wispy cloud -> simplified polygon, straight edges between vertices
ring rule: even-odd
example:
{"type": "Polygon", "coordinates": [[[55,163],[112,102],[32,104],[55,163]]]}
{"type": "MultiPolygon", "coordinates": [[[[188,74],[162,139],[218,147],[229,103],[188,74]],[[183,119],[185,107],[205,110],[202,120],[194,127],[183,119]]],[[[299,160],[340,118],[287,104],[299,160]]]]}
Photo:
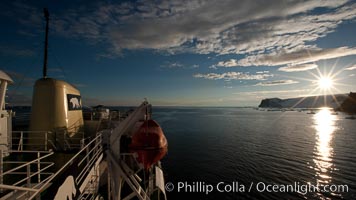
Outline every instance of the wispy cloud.
{"type": "Polygon", "coordinates": [[[256,86],[269,86],[284,85],[295,84],[300,82],[293,80],[275,80],[273,81],[269,81],[257,83],[256,86]]]}
{"type": "Polygon", "coordinates": [[[321,49],[298,50],[300,51],[288,52],[282,51],[278,53],[264,54],[249,56],[245,58],[238,61],[239,66],[267,66],[292,65],[299,65],[317,61],[346,56],[352,55],[356,55],[356,48],[342,47],[337,48],[321,49]]]}
{"type": "MultiPolygon", "coordinates": [[[[217,1],[183,0],[173,0],[171,1],[146,1],[110,3],[112,2],[90,4],[65,10],[51,15],[51,28],[54,33],[65,37],[86,39],[89,44],[101,43],[107,45],[107,51],[100,54],[100,58],[114,58],[122,55],[123,50],[138,50],[147,49],[172,53],[193,53],[206,54],[210,53],[223,54],[247,54],[245,58],[240,60],[234,59],[223,61],[211,66],[211,68],[241,66],[259,66],[298,65],[327,59],[356,54],[355,49],[348,46],[330,49],[319,49],[313,42],[335,31],[342,22],[356,19],[356,4],[351,1],[343,0],[336,1],[332,0],[289,1],[273,0],[268,1],[260,0],[251,1],[247,0],[240,1],[228,0],[221,2],[217,1]],[[318,12],[311,12],[318,8],[318,12]]],[[[17,8],[15,14],[4,12],[3,16],[14,17],[25,27],[30,27],[34,30],[42,30],[43,22],[40,9],[23,3],[16,2],[12,4],[17,8]]]]}
{"type": "Polygon", "coordinates": [[[340,21],[354,18],[354,12],[350,6],[339,7],[348,1],[308,1],[304,2],[298,1],[280,3],[278,0],[272,2],[260,1],[236,1],[230,0],[223,3],[214,1],[173,1],[173,3],[162,3],[161,5],[151,4],[139,5],[137,12],[125,17],[126,21],[122,25],[110,32],[115,45],[122,49],[152,49],[178,51],[192,51],[200,53],[208,53],[212,52],[224,54],[229,53],[249,53],[267,50],[273,50],[281,48],[294,49],[298,47],[305,47],[307,42],[313,41],[333,31],[340,21]],[[318,7],[328,8],[332,13],[324,13],[317,15],[305,14],[318,7]],[[128,29],[122,29],[124,25],[128,29]]]}
{"type": "MultiPolygon", "coordinates": [[[[112,45],[107,50],[111,52],[102,55],[120,55],[123,49],[135,50],[140,49],[151,49],[173,53],[184,52],[230,54],[255,54],[279,52],[282,48],[289,52],[295,52],[299,49],[310,48],[314,46],[308,44],[334,31],[341,22],[355,19],[356,5],[344,0],[335,1],[331,0],[289,1],[272,0],[267,2],[263,0],[250,1],[246,0],[242,1],[228,0],[223,2],[215,1],[185,0],[168,1],[104,3],[97,3],[94,8],[93,4],[74,9],[66,9],[65,14],[57,13],[52,18],[52,26],[55,33],[69,37],[85,38],[91,43],[103,42],[112,45]],[[317,13],[310,12],[317,8],[326,8],[317,13]]],[[[16,7],[22,8],[17,15],[21,23],[28,26],[32,24],[41,25],[41,16],[37,14],[39,10],[17,2],[16,7]]],[[[226,67],[234,65],[234,62],[225,62],[220,65],[226,67]]]]}
{"type": "Polygon", "coordinates": [[[355,65],[348,67],[343,70],[350,70],[348,71],[355,70],[356,69],[356,65],[355,65]]]}
{"type": "Polygon", "coordinates": [[[239,96],[243,96],[247,99],[260,99],[276,97],[281,98],[292,98],[300,96],[301,97],[309,96],[311,90],[309,89],[294,89],[290,90],[264,90],[256,91],[240,92],[236,92],[231,94],[239,96]]]}
{"type": "Polygon", "coordinates": [[[161,65],[161,68],[166,68],[170,69],[179,68],[183,68],[184,65],[179,62],[166,62],[165,64],[161,65]]]}
{"type": "Polygon", "coordinates": [[[225,72],[227,73],[223,73],[219,74],[217,73],[199,74],[201,73],[193,75],[193,77],[198,78],[202,78],[212,80],[222,80],[220,79],[227,80],[266,80],[267,76],[268,77],[274,76],[270,74],[255,74],[255,75],[247,73],[239,72],[225,72]]]}
{"type": "Polygon", "coordinates": [[[27,95],[21,92],[13,90],[9,90],[7,93],[8,97],[7,100],[10,106],[27,106],[31,105],[32,99],[30,95],[27,95]]]}
{"type": "Polygon", "coordinates": [[[231,59],[227,61],[221,61],[216,64],[216,66],[221,67],[233,67],[238,66],[238,64],[237,60],[233,59],[231,59]]]}
{"type": "Polygon", "coordinates": [[[192,69],[199,68],[199,65],[197,64],[189,65],[185,65],[179,62],[166,62],[160,66],[161,68],[168,69],[192,69]]]}
{"type": "Polygon", "coordinates": [[[47,69],[49,70],[47,71],[52,72],[63,72],[62,68],[58,67],[60,68],[54,68],[52,67],[47,69]]]}
{"type": "Polygon", "coordinates": [[[78,83],[74,83],[73,85],[78,88],[88,87],[87,86],[86,84],[78,83]]]}
{"type": "Polygon", "coordinates": [[[15,56],[26,57],[30,57],[35,55],[35,52],[32,50],[28,49],[21,47],[23,48],[12,46],[0,46],[0,54],[8,56],[15,56]]]}
{"type": "Polygon", "coordinates": [[[257,71],[256,74],[264,74],[269,73],[269,71],[257,71]]]}
{"type": "Polygon", "coordinates": [[[254,95],[260,95],[269,94],[267,95],[272,94],[283,94],[288,93],[286,94],[301,93],[299,92],[305,93],[311,91],[308,89],[297,89],[295,90],[269,90],[257,91],[247,92],[243,92],[233,93],[234,94],[254,95]]]}
{"type": "Polygon", "coordinates": [[[319,66],[315,64],[302,64],[300,65],[290,65],[283,67],[281,67],[278,69],[279,71],[290,72],[305,71],[317,68],[319,66]]]}
{"type": "Polygon", "coordinates": [[[14,85],[9,85],[11,86],[20,87],[18,86],[25,87],[33,87],[34,83],[35,83],[35,79],[25,74],[16,72],[14,71],[5,70],[6,73],[13,79],[14,83],[14,85]]]}

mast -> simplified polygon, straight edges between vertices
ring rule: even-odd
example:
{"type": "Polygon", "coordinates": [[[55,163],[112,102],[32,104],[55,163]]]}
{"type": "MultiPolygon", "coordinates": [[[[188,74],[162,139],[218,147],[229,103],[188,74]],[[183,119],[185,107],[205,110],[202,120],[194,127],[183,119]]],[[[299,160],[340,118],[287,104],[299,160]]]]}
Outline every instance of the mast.
{"type": "Polygon", "coordinates": [[[46,21],[46,25],[45,38],[44,55],[43,73],[43,78],[47,78],[47,59],[48,43],[48,38],[49,22],[49,13],[47,8],[44,8],[44,14],[46,21]]]}

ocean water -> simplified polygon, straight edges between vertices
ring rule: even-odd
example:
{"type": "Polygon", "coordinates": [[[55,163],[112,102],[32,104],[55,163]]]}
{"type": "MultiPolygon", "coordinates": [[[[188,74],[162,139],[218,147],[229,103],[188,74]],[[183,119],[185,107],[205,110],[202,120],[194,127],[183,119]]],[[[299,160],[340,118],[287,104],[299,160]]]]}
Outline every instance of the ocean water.
{"type": "MultiPolygon", "coordinates": [[[[273,112],[259,111],[249,108],[175,108],[153,107],[153,118],[161,125],[168,141],[168,153],[162,162],[167,189],[173,191],[166,191],[168,199],[311,199],[356,199],[356,120],[345,119],[346,115],[342,113],[334,116],[329,109],[319,109],[314,115],[303,112],[291,111],[283,112],[277,111],[273,112]]],[[[13,124],[28,123],[30,107],[20,108],[13,109],[17,113],[13,124]]],[[[129,108],[119,108],[124,111],[129,108]]]]}
{"type": "Polygon", "coordinates": [[[325,109],[319,109],[314,115],[296,111],[278,112],[259,111],[248,108],[154,108],[153,113],[154,119],[159,122],[165,133],[168,143],[168,153],[162,161],[167,189],[172,191],[166,191],[168,199],[186,199],[190,198],[199,199],[356,199],[356,120],[345,119],[345,114],[332,115],[332,111],[325,109]]]}

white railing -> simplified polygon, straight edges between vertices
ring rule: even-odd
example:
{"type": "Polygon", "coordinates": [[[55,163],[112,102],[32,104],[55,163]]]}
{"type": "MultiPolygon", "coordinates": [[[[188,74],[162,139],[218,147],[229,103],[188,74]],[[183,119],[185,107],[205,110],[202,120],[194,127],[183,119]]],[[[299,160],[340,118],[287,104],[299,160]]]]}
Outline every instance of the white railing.
{"type": "Polygon", "coordinates": [[[81,196],[86,199],[94,199],[98,191],[99,181],[99,168],[97,166],[102,158],[103,147],[102,146],[102,135],[100,131],[96,137],[89,141],[86,145],[82,144],[83,148],[80,150],[57,171],[51,173],[50,168],[56,163],[50,162],[45,162],[44,159],[54,154],[53,150],[47,151],[27,151],[22,149],[20,150],[11,150],[10,152],[12,156],[16,153],[21,153],[21,156],[28,157],[32,154],[37,154],[37,158],[30,161],[3,161],[2,153],[0,150],[0,194],[2,191],[2,195],[1,199],[7,199],[12,197],[30,199],[40,199],[40,194],[49,187],[53,181],[73,163],[77,163],[78,169],[81,169],[75,180],[77,185],[82,185],[83,189],[81,196]],[[15,166],[10,169],[3,170],[4,166],[15,166]],[[17,177],[16,180],[9,180],[13,177],[17,177]],[[7,185],[3,183],[7,181],[7,185]]]}
{"type": "MultiPolygon", "coordinates": [[[[81,157],[83,157],[79,163],[78,166],[79,168],[79,164],[82,164],[86,162],[84,160],[89,163],[94,163],[99,158],[96,156],[103,152],[102,151],[101,140],[102,142],[102,137],[101,133],[98,133],[98,135],[86,145],[77,153],[55,173],[45,181],[35,193],[31,195],[32,196],[28,199],[33,199],[40,196],[40,193],[44,191],[50,185],[52,181],[76,160],[81,157]],[[91,151],[91,149],[97,149],[93,151],[92,150],[92,155],[90,152],[89,156],[84,156],[89,154],[86,153],[91,151]]],[[[85,171],[82,176],[85,177],[91,169],[89,168],[84,168],[81,172],[85,171]]],[[[79,180],[76,180],[76,183],[79,184],[79,180]]]]}
{"type": "Polygon", "coordinates": [[[96,195],[98,191],[100,178],[99,166],[99,162],[100,162],[103,156],[102,138],[102,134],[98,135],[94,140],[94,143],[89,147],[91,148],[85,148],[85,155],[79,162],[77,166],[79,168],[83,168],[82,170],[76,178],[76,183],[82,185],[83,191],[80,196],[79,199],[91,199],[89,200],[95,199],[96,195]]]}
{"type": "MultiPolygon", "coordinates": [[[[50,178],[53,174],[48,170],[55,164],[52,162],[48,162],[42,161],[46,158],[54,154],[52,151],[9,151],[13,155],[19,152],[23,156],[30,157],[34,154],[38,158],[28,161],[4,161],[2,156],[2,152],[0,150],[0,193],[8,192],[8,196],[16,195],[18,197],[30,197],[32,193],[36,192],[40,186],[50,178]],[[4,170],[4,166],[11,166],[11,168],[4,170]],[[6,180],[11,183],[4,184],[5,179],[6,180]]],[[[1,199],[6,199],[6,196],[1,199]]]]}
{"type": "Polygon", "coordinates": [[[13,131],[12,134],[11,149],[16,149],[17,151],[21,151],[32,148],[30,149],[42,150],[47,151],[49,146],[55,149],[56,149],[55,144],[52,138],[53,134],[52,132],[48,131],[13,131]]]}
{"type": "Polygon", "coordinates": [[[29,149],[34,150],[34,149],[39,150],[46,151],[50,149],[58,150],[62,150],[66,151],[67,150],[80,149],[85,145],[84,133],[80,132],[73,137],[69,137],[68,132],[64,130],[65,131],[58,131],[54,132],[48,131],[12,131],[12,138],[10,146],[10,149],[15,149],[19,151],[25,150],[29,149]]]}
{"type": "Polygon", "coordinates": [[[77,167],[80,168],[80,167],[84,167],[84,168],[78,176],[77,175],[76,182],[78,183],[82,182],[85,177],[85,173],[86,174],[89,172],[101,155],[103,151],[102,146],[102,135],[100,134],[90,143],[89,144],[93,143],[92,144],[90,148],[87,147],[89,147],[88,144],[85,148],[85,155],[80,162],[79,162],[77,167]]]}

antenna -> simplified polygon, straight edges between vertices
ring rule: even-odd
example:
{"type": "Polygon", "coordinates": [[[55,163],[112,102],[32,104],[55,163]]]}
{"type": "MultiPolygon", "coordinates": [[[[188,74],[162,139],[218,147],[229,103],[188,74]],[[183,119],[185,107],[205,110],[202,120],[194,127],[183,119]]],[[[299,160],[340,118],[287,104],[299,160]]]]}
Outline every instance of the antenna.
{"type": "Polygon", "coordinates": [[[43,73],[43,78],[47,78],[47,59],[48,43],[48,38],[49,22],[49,13],[47,8],[44,8],[44,14],[46,21],[46,25],[45,38],[44,55],[43,73]]]}

